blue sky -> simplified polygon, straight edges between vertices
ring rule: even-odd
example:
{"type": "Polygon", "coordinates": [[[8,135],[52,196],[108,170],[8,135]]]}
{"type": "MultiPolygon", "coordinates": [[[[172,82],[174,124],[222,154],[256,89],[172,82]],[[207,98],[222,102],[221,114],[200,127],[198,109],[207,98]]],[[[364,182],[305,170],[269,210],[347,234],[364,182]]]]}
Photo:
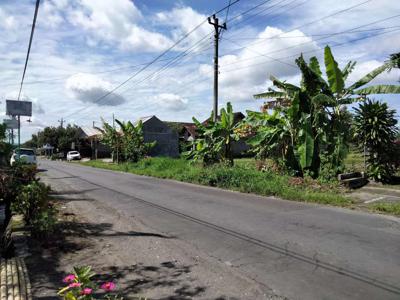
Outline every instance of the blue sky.
{"type": "MultiPolygon", "coordinates": [[[[211,26],[205,23],[159,60],[106,98],[99,99],[135,73],[210,15],[228,4],[229,0],[211,1],[201,0],[183,1],[149,0],[136,1],[124,0],[42,0],[22,97],[34,102],[34,113],[31,124],[23,120],[22,140],[28,139],[32,133],[50,125],[56,126],[62,117],[66,122],[81,125],[100,124],[100,117],[111,121],[113,112],[118,119],[131,120],[154,114],[164,120],[190,121],[193,115],[202,120],[208,116],[212,107],[212,63],[213,51],[211,26]],[[178,55],[183,55],[178,61],[170,61],[178,55]]],[[[360,0],[356,1],[310,0],[241,0],[229,10],[227,29],[220,42],[220,104],[232,101],[235,111],[258,110],[263,101],[253,99],[251,95],[266,90],[270,85],[269,76],[273,75],[293,83],[299,83],[299,73],[293,61],[302,52],[307,58],[315,55],[322,60],[324,45],[330,44],[341,67],[350,59],[358,62],[353,73],[349,78],[349,84],[381,64],[392,53],[400,50],[400,13],[397,0],[360,0]],[[242,13],[262,3],[259,7],[246,13],[242,13]]],[[[5,99],[16,98],[23,67],[34,9],[35,1],[1,0],[0,5],[0,109],[0,118],[4,118],[5,99]]],[[[400,77],[398,70],[380,75],[373,83],[396,84],[400,77]]],[[[400,110],[400,96],[390,95],[374,97],[387,101],[391,107],[400,110]]],[[[218,16],[224,21],[227,11],[221,11],[218,16]]]]}

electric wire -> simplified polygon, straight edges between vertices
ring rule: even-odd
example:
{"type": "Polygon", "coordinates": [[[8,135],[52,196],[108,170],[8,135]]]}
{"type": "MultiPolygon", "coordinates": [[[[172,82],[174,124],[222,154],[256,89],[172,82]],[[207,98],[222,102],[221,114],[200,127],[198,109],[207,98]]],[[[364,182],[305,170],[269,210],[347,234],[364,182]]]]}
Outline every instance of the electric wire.
{"type": "Polygon", "coordinates": [[[40,0],[36,0],[36,4],[35,9],[31,31],[28,48],[26,57],[25,62],[23,73],[20,85],[20,87],[18,95],[18,100],[20,100],[20,96],[22,91],[24,80],[26,72],[30,54],[33,37],[36,23],[38,13],[40,2],[40,0]]]}

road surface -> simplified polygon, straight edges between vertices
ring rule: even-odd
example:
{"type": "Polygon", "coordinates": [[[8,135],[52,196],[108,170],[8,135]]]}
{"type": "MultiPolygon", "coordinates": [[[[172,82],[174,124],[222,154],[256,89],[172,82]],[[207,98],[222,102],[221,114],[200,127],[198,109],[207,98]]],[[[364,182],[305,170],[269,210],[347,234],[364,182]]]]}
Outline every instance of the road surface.
{"type": "Polygon", "coordinates": [[[237,270],[267,290],[290,299],[400,299],[400,222],[397,218],[377,215],[337,208],[294,202],[227,191],[177,182],[81,166],[76,164],[47,161],[40,161],[40,168],[44,169],[50,181],[56,180],[83,190],[90,197],[117,210],[123,215],[137,218],[153,229],[181,240],[202,251],[237,270]]]}

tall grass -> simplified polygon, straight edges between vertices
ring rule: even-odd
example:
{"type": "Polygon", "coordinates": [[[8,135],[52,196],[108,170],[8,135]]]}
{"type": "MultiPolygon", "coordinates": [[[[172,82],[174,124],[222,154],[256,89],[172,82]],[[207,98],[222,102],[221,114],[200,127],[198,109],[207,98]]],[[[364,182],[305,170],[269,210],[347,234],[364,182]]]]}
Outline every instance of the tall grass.
{"type": "Polygon", "coordinates": [[[326,204],[338,206],[348,206],[352,204],[351,199],[342,195],[338,188],[334,186],[324,187],[312,182],[312,184],[305,182],[295,184],[291,183],[293,178],[288,176],[265,172],[261,172],[255,169],[255,163],[251,160],[241,160],[233,167],[229,167],[222,165],[217,165],[209,167],[203,167],[198,164],[192,164],[183,159],[161,158],[148,158],[135,163],[131,163],[113,164],[100,161],[95,161],[83,162],[82,164],[89,166],[150,176],[216,187],[247,193],[252,193],[267,196],[276,196],[291,200],[326,204]]]}

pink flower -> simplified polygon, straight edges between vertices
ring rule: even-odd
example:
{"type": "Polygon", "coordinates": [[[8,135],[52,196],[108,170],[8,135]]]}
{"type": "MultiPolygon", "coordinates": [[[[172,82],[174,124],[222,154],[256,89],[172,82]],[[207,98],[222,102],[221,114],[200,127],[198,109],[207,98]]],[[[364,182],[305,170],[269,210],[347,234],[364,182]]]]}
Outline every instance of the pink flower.
{"type": "Polygon", "coordinates": [[[92,293],[92,289],[90,288],[84,288],[81,292],[80,294],[83,295],[90,295],[92,293]]]}
{"type": "Polygon", "coordinates": [[[82,284],[78,282],[74,282],[68,285],[70,286],[68,287],[73,288],[80,287],[82,284]]]}
{"type": "Polygon", "coordinates": [[[101,285],[101,289],[105,290],[106,291],[111,291],[115,289],[116,285],[112,282],[106,282],[101,285]]]}
{"type": "Polygon", "coordinates": [[[63,280],[64,283],[68,283],[73,282],[76,278],[77,277],[73,274],[70,274],[66,276],[63,280]]]}

